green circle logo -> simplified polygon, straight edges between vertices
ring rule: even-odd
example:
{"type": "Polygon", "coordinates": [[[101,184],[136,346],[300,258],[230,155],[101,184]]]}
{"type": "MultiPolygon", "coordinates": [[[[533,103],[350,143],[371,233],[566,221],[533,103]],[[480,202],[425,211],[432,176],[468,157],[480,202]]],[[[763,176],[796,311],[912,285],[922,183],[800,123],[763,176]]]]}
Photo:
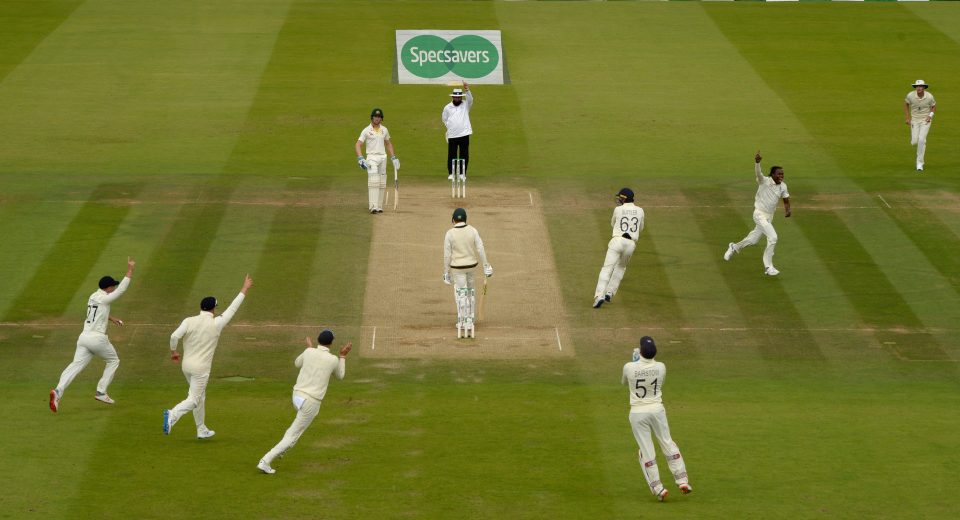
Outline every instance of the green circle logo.
{"type": "Polygon", "coordinates": [[[419,35],[407,41],[401,50],[401,62],[406,70],[421,78],[439,78],[450,72],[462,77],[472,79],[484,77],[492,72],[499,65],[500,58],[496,46],[486,38],[476,35],[461,35],[448,42],[437,35],[419,35]]]}

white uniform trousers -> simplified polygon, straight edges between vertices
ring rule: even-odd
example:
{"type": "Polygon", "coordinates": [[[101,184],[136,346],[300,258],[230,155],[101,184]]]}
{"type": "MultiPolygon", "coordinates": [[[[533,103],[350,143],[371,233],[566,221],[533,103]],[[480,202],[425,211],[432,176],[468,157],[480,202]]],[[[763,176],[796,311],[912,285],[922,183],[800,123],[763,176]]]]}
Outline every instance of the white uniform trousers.
{"type": "Polygon", "coordinates": [[[924,159],[927,135],[933,122],[927,123],[923,120],[911,123],[911,145],[917,146],[916,159],[917,168],[922,168],[924,164],[924,159]]]}
{"type": "Polygon", "coordinates": [[[656,436],[663,454],[673,475],[675,482],[679,485],[688,483],[688,478],[684,462],[678,447],[671,437],[664,407],[660,405],[649,405],[649,411],[632,411],[628,416],[634,436],[639,448],[639,461],[650,490],[654,495],[658,495],[664,487],[660,479],[658,466],[650,431],[656,436]]]}
{"type": "Polygon", "coordinates": [[[756,209],[753,214],[753,219],[756,225],[754,229],[750,231],[744,239],[734,245],[734,250],[739,251],[744,248],[756,244],[759,240],[761,235],[766,236],[767,243],[763,255],[762,260],[765,268],[773,268],[772,257],[773,259],[778,236],[772,225],[773,215],[756,209]]]}
{"type": "Polygon", "coordinates": [[[299,392],[294,392],[293,397],[293,405],[297,410],[297,414],[292,424],[286,431],[280,442],[276,445],[262,457],[263,461],[268,465],[277,457],[282,455],[296,444],[301,436],[311,424],[318,414],[322,402],[299,392]]]}
{"type": "Polygon", "coordinates": [[[187,412],[192,411],[198,430],[205,425],[205,392],[209,379],[209,371],[202,373],[194,373],[184,370],[184,375],[188,383],[189,387],[188,395],[186,399],[176,405],[170,412],[170,424],[173,425],[187,412]]]}
{"type": "Polygon", "coordinates": [[[595,294],[595,298],[601,298],[606,294],[615,295],[623,278],[627,265],[631,258],[637,244],[633,240],[622,237],[613,237],[608,243],[608,248],[603,265],[601,269],[595,294]]]}
{"type": "Polygon", "coordinates": [[[451,268],[451,274],[455,295],[455,304],[457,309],[458,321],[458,325],[467,323],[472,324],[475,320],[475,277],[474,272],[475,268],[461,269],[451,268]],[[461,297],[461,290],[470,288],[470,291],[465,292],[463,297],[461,297]]]}
{"type": "Polygon", "coordinates": [[[84,332],[79,337],[77,343],[74,359],[62,373],[57,388],[62,395],[73,380],[86,366],[94,356],[104,359],[106,363],[103,374],[97,385],[97,392],[106,394],[109,386],[119,365],[119,359],[114,347],[110,342],[107,335],[95,332],[88,333],[84,332]]]}
{"type": "Polygon", "coordinates": [[[387,158],[385,154],[369,154],[366,159],[367,164],[368,186],[368,210],[382,210],[386,191],[387,171],[387,158]]]}

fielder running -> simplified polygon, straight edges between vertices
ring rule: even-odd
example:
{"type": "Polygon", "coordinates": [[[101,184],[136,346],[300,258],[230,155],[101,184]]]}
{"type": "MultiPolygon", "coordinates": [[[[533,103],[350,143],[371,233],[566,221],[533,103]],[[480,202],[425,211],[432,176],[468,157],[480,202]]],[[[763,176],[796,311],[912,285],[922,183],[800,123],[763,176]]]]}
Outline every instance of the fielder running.
{"type": "Polygon", "coordinates": [[[640,342],[640,347],[633,350],[633,361],[625,364],[622,371],[621,384],[627,384],[629,391],[631,410],[628,418],[639,449],[639,461],[650,490],[662,502],[668,494],[661,481],[650,431],[656,436],[665,459],[676,483],[683,494],[692,493],[692,488],[689,483],[684,461],[676,443],[672,440],[662,399],[663,387],[666,371],[665,365],[654,360],[657,351],[654,339],[645,335],[640,342]]]}
{"type": "Polygon", "coordinates": [[[631,258],[636,246],[636,241],[644,228],[644,213],[643,209],[634,205],[634,192],[628,188],[624,188],[619,191],[616,200],[617,206],[614,211],[611,221],[613,238],[608,242],[608,247],[604,262],[598,278],[593,307],[598,309],[605,302],[610,302],[617,291],[624,275],[628,263],[631,258]]]}
{"type": "Polygon", "coordinates": [[[472,127],[470,121],[469,112],[472,107],[474,98],[466,81],[463,81],[463,88],[455,88],[450,95],[451,101],[442,110],[441,119],[446,128],[445,136],[448,149],[446,165],[448,172],[448,180],[453,180],[453,160],[458,158],[463,160],[463,170],[460,177],[465,177],[469,161],[469,139],[472,134],[472,127]]]}
{"type": "Polygon", "coordinates": [[[445,233],[443,253],[444,257],[443,282],[448,285],[453,284],[455,293],[455,301],[457,309],[457,321],[458,339],[462,331],[465,336],[475,337],[475,297],[474,270],[481,262],[485,277],[492,277],[493,270],[487,259],[483,243],[477,229],[467,224],[467,212],[462,208],[457,208],[453,213],[452,219],[453,227],[445,233]]]}
{"type": "Polygon", "coordinates": [[[774,266],[772,260],[778,236],[772,225],[772,221],[779,201],[782,197],[787,218],[791,217],[791,209],[787,184],[783,182],[784,174],[783,168],[779,166],[771,166],[770,177],[764,176],[760,164],[762,159],[759,150],[755,156],[755,176],[759,186],[755,196],[755,209],[753,213],[753,219],[756,225],[754,229],[749,232],[744,239],[737,243],[730,243],[722,258],[728,262],[734,253],[739,253],[743,248],[756,244],[762,234],[766,237],[767,243],[762,257],[765,275],[775,276],[780,273],[774,266]]]}
{"type": "Polygon", "coordinates": [[[359,167],[367,171],[368,179],[368,209],[371,214],[382,213],[386,194],[387,170],[386,151],[389,151],[395,169],[399,169],[400,163],[395,153],[388,129],[382,125],[383,113],[381,109],[375,107],[370,114],[371,123],[363,129],[355,145],[355,150],[359,167]],[[365,160],[362,154],[360,146],[365,146],[367,155],[365,160]]]}
{"type": "Polygon", "coordinates": [[[73,361],[64,370],[56,387],[49,392],[49,407],[54,413],[59,411],[59,403],[63,394],[74,379],[87,365],[94,356],[104,359],[106,363],[103,374],[97,385],[95,399],[106,404],[114,404],[114,400],[106,393],[119,365],[118,356],[106,333],[108,322],[113,322],[119,326],[123,326],[123,321],[110,316],[111,304],[121,296],[129,286],[136,263],[128,257],[126,276],[119,282],[109,276],[102,277],[98,284],[99,289],[92,293],[88,299],[83,331],[78,338],[73,361]]]}
{"type": "Polygon", "coordinates": [[[197,429],[197,438],[206,439],[214,436],[215,432],[205,425],[205,392],[208,382],[214,356],[221,332],[230,321],[244,301],[246,293],[252,285],[252,279],[246,275],[240,292],[222,315],[214,317],[214,311],[217,306],[217,299],[211,296],[203,298],[200,305],[201,311],[198,315],[186,318],[172,334],[170,340],[171,360],[175,363],[180,362],[180,355],[177,349],[182,338],[184,354],[183,353],[182,371],[189,385],[188,397],[172,409],[163,411],[163,433],[169,435],[175,423],[186,413],[192,411],[197,429]]]}
{"type": "Polygon", "coordinates": [[[345,358],[352,348],[352,343],[348,342],[339,352],[339,357],[333,355],[329,349],[335,339],[331,330],[323,330],[318,337],[318,346],[314,349],[310,337],[306,338],[307,348],[295,359],[295,364],[300,370],[292,395],[293,406],[297,411],[296,417],[291,425],[286,431],[280,442],[264,455],[257,465],[258,469],[267,474],[272,474],[276,471],[271,466],[272,461],[293,447],[318,414],[323,399],[326,393],[331,375],[335,375],[341,381],[345,375],[345,358]]]}
{"type": "Polygon", "coordinates": [[[936,102],[932,94],[925,91],[929,86],[921,79],[913,83],[914,90],[907,94],[904,107],[906,122],[911,128],[911,145],[917,146],[916,157],[916,170],[922,172],[924,168],[924,160],[926,140],[936,109],[936,102]]]}

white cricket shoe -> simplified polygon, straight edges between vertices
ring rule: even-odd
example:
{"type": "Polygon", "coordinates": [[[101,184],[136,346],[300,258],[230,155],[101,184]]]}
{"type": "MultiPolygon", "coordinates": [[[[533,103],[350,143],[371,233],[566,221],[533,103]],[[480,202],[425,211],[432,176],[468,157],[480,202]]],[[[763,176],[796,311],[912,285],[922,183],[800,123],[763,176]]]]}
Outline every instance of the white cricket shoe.
{"type": "Polygon", "coordinates": [[[56,389],[51,389],[49,395],[49,406],[52,412],[57,413],[59,408],[60,394],[56,389]]]}
{"type": "Polygon", "coordinates": [[[97,392],[94,397],[97,400],[106,404],[114,404],[115,402],[108,394],[97,392]]]}
{"type": "Polygon", "coordinates": [[[765,268],[765,275],[772,276],[776,276],[781,272],[774,267],[772,266],[770,267],[765,268]]]}
{"type": "Polygon", "coordinates": [[[209,429],[205,426],[203,426],[197,430],[197,439],[206,439],[211,438],[215,435],[215,431],[209,429]]]}
{"type": "Polygon", "coordinates": [[[448,180],[452,181],[454,178],[454,173],[453,175],[452,173],[448,175],[447,180],[448,180]]]}
{"type": "Polygon", "coordinates": [[[265,474],[273,474],[277,471],[271,467],[268,463],[261,459],[256,467],[265,474]]]}
{"type": "Polygon", "coordinates": [[[596,298],[594,304],[593,303],[593,308],[600,308],[605,301],[606,301],[604,297],[600,297],[596,298]]]}
{"type": "Polygon", "coordinates": [[[924,171],[923,165],[919,165],[918,163],[916,170],[920,172],[924,171]]]}
{"type": "Polygon", "coordinates": [[[723,259],[728,262],[733,255],[733,254],[737,252],[735,248],[735,244],[733,243],[729,243],[728,248],[725,253],[724,252],[723,259]]]}
{"type": "Polygon", "coordinates": [[[611,293],[607,293],[604,295],[604,299],[607,303],[611,302],[612,298],[612,294],[611,293]]]}
{"type": "Polygon", "coordinates": [[[688,494],[692,493],[692,487],[688,484],[681,484],[680,483],[679,488],[682,494],[688,494]]]}
{"type": "Polygon", "coordinates": [[[657,500],[661,502],[665,501],[668,495],[668,491],[664,488],[657,495],[657,500]]]}

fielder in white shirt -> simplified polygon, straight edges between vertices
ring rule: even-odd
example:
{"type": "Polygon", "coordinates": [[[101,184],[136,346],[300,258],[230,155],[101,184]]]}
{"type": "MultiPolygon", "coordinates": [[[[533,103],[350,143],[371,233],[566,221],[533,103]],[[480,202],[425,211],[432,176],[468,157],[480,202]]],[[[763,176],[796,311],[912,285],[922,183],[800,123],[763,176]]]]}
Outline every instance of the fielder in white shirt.
{"type": "Polygon", "coordinates": [[[616,200],[617,204],[611,220],[612,230],[612,237],[608,243],[608,247],[604,262],[600,272],[594,298],[593,308],[600,308],[603,303],[610,302],[617,291],[624,275],[626,267],[634,252],[639,235],[644,229],[644,210],[634,204],[634,192],[628,188],[624,188],[619,191],[616,200]]]}
{"type": "Polygon", "coordinates": [[[663,388],[666,371],[665,365],[654,360],[657,351],[654,339],[645,335],[640,342],[640,347],[633,350],[633,361],[625,364],[622,371],[621,383],[628,386],[631,410],[628,418],[636,441],[639,447],[639,461],[650,490],[662,502],[668,494],[661,481],[650,431],[656,436],[665,459],[676,483],[684,495],[692,492],[683,458],[676,443],[672,440],[662,399],[663,388]]]}
{"type": "Polygon", "coordinates": [[[307,349],[296,358],[295,364],[300,370],[293,392],[292,399],[293,405],[297,412],[295,419],[284,435],[280,442],[264,455],[257,466],[263,473],[272,474],[276,471],[271,466],[272,461],[293,447],[318,414],[322,401],[325,396],[331,376],[335,374],[339,381],[345,377],[345,359],[352,348],[351,342],[341,349],[338,356],[333,355],[329,349],[335,339],[331,330],[323,330],[318,337],[318,346],[314,349],[310,337],[306,338],[307,349]]]}
{"type": "Polygon", "coordinates": [[[911,145],[917,146],[916,157],[916,171],[923,171],[926,141],[936,109],[936,102],[932,94],[925,91],[929,86],[921,79],[913,83],[914,90],[907,94],[904,107],[906,120],[906,124],[911,127],[911,145]]]}
{"type": "Polygon", "coordinates": [[[368,208],[371,214],[382,213],[386,193],[387,171],[386,152],[389,151],[393,165],[398,171],[400,164],[393,146],[388,129],[382,125],[383,113],[381,109],[375,107],[371,113],[371,123],[362,130],[355,145],[355,150],[360,168],[366,170],[368,177],[368,208]],[[361,152],[361,146],[365,147],[367,155],[365,160],[361,152]]]}
{"type": "Polygon", "coordinates": [[[736,243],[730,243],[722,258],[728,262],[734,253],[739,253],[743,248],[756,244],[761,235],[766,236],[767,243],[762,258],[765,275],[775,276],[780,273],[774,266],[772,260],[777,242],[778,236],[772,225],[772,221],[779,201],[783,199],[785,217],[789,218],[792,214],[787,186],[783,181],[784,175],[783,167],[773,166],[770,171],[770,177],[764,176],[760,164],[762,159],[759,150],[755,156],[755,174],[758,185],[758,189],[755,196],[755,209],[753,213],[753,220],[756,225],[754,229],[750,231],[744,239],[736,243]]]}
{"type": "Polygon", "coordinates": [[[463,88],[455,88],[450,95],[451,101],[442,110],[441,119],[446,129],[445,137],[448,145],[448,150],[446,166],[448,171],[448,181],[453,179],[453,159],[463,159],[464,165],[462,174],[464,178],[469,164],[469,139],[472,134],[472,128],[469,115],[474,99],[467,82],[463,80],[463,88]]]}
{"type": "Polygon", "coordinates": [[[466,211],[462,208],[458,208],[453,212],[452,219],[453,227],[447,231],[444,238],[443,255],[443,282],[448,285],[453,284],[455,293],[455,301],[457,309],[457,321],[458,337],[461,329],[472,336],[475,331],[475,296],[474,269],[482,263],[484,276],[492,277],[493,270],[487,259],[483,242],[477,230],[468,224],[466,211]]]}
{"type": "Polygon", "coordinates": [[[49,407],[54,412],[58,412],[59,404],[63,394],[74,379],[87,365],[94,356],[104,359],[106,363],[103,374],[97,385],[95,399],[106,404],[114,404],[114,400],[106,393],[119,365],[118,356],[106,333],[108,322],[113,322],[119,326],[123,326],[123,321],[110,316],[111,304],[121,296],[129,286],[136,263],[128,257],[126,276],[119,282],[109,276],[102,277],[98,284],[99,289],[90,295],[88,299],[83,330],[78,339],[73,361],[64,370],[56,387],[49,392],[49,407]]]}
{"type": "Polygon", "coordinates": [[[192,411],[197,429],[197,438],[202,439],[213,437],[216,433],[205,426],[205,392],[209,379],[213,359],[221,333],[240,307],[248,290],[252,285],[252,279],[246,274],[241,290],[224,313],[218,317],[213,314],[217,306],[217,299],[211,296],[203,298],[200,305],[201,311],[198,315],[186,318],[172,334],[170,340],[171,360],[176,364],[181,358],[178,349],[179,341],[183,340],[183,353],[182,371],[189,385],[188,397],[171,409],[163,412],[163,433],[169,435],[175,423],[186,413],[192,411]]]}

